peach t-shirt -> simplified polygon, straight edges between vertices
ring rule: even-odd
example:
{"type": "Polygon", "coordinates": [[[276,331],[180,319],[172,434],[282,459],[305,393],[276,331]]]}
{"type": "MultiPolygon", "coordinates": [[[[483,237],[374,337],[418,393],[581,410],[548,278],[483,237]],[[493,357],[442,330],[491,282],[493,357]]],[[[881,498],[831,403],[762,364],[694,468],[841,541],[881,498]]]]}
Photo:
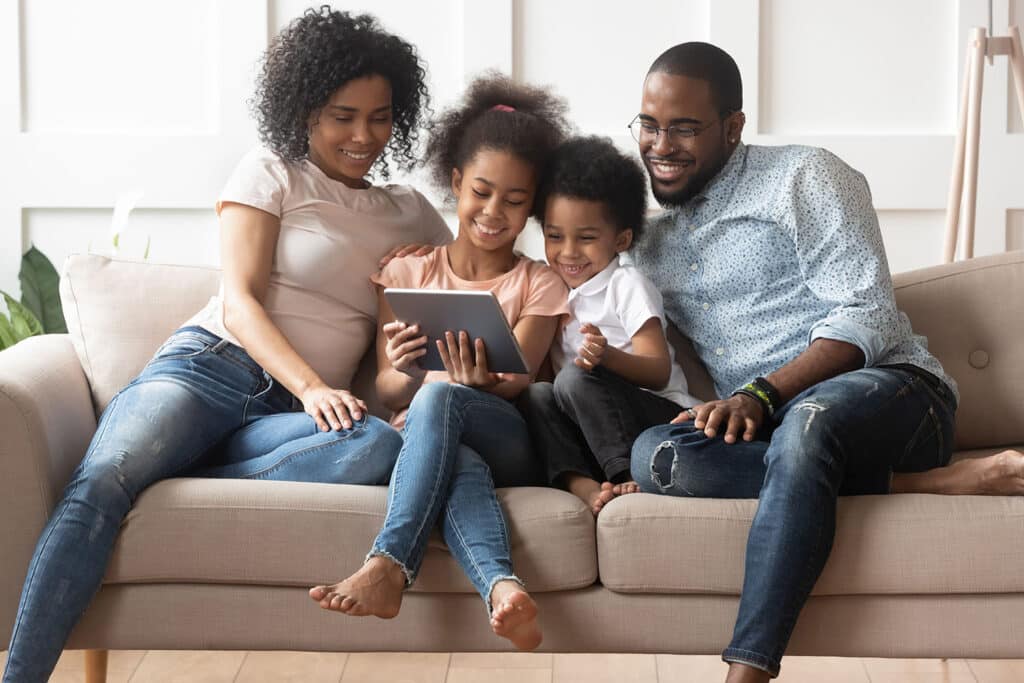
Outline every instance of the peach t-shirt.
{"type": "MultiPolygon", "coordinates": [[[[373,186],[359,191],[331,178],[310,161],[289,162],[260,146],[242,158],[216,203],[218,215],[225,201],[254,207],[280,218],[280,229],[266,294],[263,304],[272,320],[299,354],[330,387],[348,389],[360,360],[375,337],[378,299],[369,278],[377,271],[379,259],[393,248],[404,243],[441,244],[451,241],[451,231],[429,201],[412,187],[399,185],[373,186]]],[[[223,324],[223,288],[187,325],[199,325],[233,343],[241,345],[223,324]]]]}
{"type": "MultiPolygon", "coordinates": [[[[549,266],[520,255],[512,270],[494,279],[482,281],[464,280],[455,274],[450,265],[447,246],[440,246],[425,256],[394,259],[378,274],[372,277],[372,281],[385,287],[407,288],[490,291],[495,295],[510,325],[514,329],[521,318],[528,316],[566,316],[569,311],[567,300],[568,291],[563,281],[549,266]]],[[[423,383],[451,380],[448,373],[443,371],[429,371],[423,383]]],[[[403,409],[392,417],[391,423],[398,429],[403,425],[407,410],[403,409]]]]}

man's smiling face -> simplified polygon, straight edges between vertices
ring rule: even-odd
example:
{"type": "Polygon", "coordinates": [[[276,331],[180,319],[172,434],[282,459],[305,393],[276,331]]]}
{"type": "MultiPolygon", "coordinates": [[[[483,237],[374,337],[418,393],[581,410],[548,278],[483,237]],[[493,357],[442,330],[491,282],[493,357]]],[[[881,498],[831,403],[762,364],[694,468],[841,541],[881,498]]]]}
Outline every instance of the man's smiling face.
{"type": "Polygon", "coordinates": [[[708,81],[654,70],[645,80],[639,118],[643,123],[659,128],[693,129],[699,133],[692,137],[684,138],[661,131],[656,137],[648,136],[639,143],[640,155],[651,179],[653,195],[664,206],[680,206],[694,196],[722,169],[735,146],[735,142],[742,127],[742,113],[734,113],[722,118],[708,81]]]}

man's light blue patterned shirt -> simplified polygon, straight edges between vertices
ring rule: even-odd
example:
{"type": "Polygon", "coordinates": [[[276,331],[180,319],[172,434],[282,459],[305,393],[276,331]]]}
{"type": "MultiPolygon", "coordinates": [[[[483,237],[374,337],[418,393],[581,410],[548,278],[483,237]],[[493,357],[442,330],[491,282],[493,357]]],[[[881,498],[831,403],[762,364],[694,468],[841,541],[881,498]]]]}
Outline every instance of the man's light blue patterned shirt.
{"type": "Polygon", "coordinates": [[[927,370],[946,382],[956,395],[956,384],[927,350],[927,339],[913,334],[908,318],[895,307],[890,275],[876,215],[865,178],[828,151],[804,146],[747,146],[740,143],[720,173],[690,202],[652,218],[633,252],[634,261],[662,291],[667,316],[691,341],[714,381],[718,395],[724,397],[756,377],[766,375],[793,360],[816,338],[834,339],[855,345],[863,351],[867,366],[908,363],[927,370]]]}

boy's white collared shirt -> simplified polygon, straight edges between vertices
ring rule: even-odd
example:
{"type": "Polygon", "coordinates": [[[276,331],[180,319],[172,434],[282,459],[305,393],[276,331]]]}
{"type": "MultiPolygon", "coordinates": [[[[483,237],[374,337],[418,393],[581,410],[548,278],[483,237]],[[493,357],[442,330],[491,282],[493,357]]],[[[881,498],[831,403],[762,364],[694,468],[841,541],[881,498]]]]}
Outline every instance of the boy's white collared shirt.
{"type": "MultiPolygon", "coordinates": [[[[632,352],[632,338],[648,320],[654,317],[659,319],[664,330],[666,324],[661,295],[651,282],[632,265],[623,262],[616,256],[602,271],[578,287],[570,290],[568,297],[570,317],[560,332],[560,341],[552,350],[552,360],[556,371],[575,359],[584,339],[580,329],[583,324],[590,323],[598,327],[610,346],[626,352],[632,352]]],[[[669,347],[672,370],[668,384],[663,389],[653,392],[685,408],[701,402],[687,393],[687,384],[681,368],[675,361],[673,348],[669,347]]]]}

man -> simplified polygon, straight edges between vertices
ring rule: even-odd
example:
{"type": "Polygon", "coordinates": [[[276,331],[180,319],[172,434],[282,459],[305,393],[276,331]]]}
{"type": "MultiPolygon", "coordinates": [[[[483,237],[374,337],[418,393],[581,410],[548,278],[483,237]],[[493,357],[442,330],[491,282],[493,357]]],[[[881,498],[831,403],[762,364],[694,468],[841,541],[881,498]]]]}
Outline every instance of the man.
{"type": "Polygon", "coordinates": [[[641,435],[632,449],[632,475],[643,491],[679,496],[761,498],[748,539],[744,583],[732,642],[723,653],[731,681],[765,681],[777,675],[793,626],[832,548],[837,495],[916,491],[955,493],[1020,493],[1024,456],[1013,451],[950,467],[957,388],[895,305],[887,262],[869,190],[863,176],[825,150],[801,146],[761,147],[743,145],[742,83],[736,63],[723,50],[705,43],[685,43],[669,49],[654,62],[645,80],[640,113],[630,127],[651,180],[654,196],[668,211],[652,220],[633,258],[664,294],[667,316],[691,338],[722,399],[702,404],[641,435]]]}

